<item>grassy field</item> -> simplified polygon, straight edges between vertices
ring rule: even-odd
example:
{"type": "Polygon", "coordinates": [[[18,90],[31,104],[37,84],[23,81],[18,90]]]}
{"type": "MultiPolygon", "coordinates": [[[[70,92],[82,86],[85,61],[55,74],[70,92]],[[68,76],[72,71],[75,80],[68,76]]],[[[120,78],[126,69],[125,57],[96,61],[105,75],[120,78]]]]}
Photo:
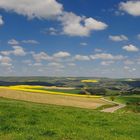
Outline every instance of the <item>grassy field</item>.
{"type": "Polygon", "coordinates": [[[63,107],[52,105],[47,105],[31,103],[19,101],[11,100],[0,98],[0,139],[7,140],[65,140],[121,140],[139,140],[140,124],[139,120],[140,116],[136,114],[130,114],[132,113],[127,114],[123,113],[118,114],[116,113],[112,114],[108,113],[103,113],[96,111],[85,109],[81,109],[69,107],[63,107]]]}
{"type": "MultiPolygon", "coordinates": [[[[74,94],[79,94],[81,90],[75,89],[49,89],[45,88],[47,89],[43,88],[35,88],[36,90],[40,90],[49,91],[56,92],[60,93],[58,92],[62,93],[66,93],[67,95],[67,93],[74,94]]],[[[33,87],[32,89],[34,89],[33,87]]]]}
{"type": "Polygon", "coordinates": [[[126,104],[126,107],[122,109],[125,111],[131,111],[136,113],[140,113],[140,96],[136,95],[138,96],[121,96],[115,97],[115,101],[126,104]]]}

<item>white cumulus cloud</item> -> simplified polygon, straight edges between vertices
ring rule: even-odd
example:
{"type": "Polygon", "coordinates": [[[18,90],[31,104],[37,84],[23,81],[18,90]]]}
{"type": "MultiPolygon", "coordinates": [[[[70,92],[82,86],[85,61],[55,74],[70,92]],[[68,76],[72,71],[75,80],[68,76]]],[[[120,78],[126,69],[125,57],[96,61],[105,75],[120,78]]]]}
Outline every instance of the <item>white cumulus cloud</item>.
{"type": "Polygon", "coordinates": [[[0,9],[3,9],[10,12],[14,12],[21,15],[26,16],[31,19],[32,18],[39,18],[39,19],[43,18],[45,19],[56,16],[61,14],[63,10],[63,8],[62,4],[59,3],[55,0],[0,0],[0,9]]]}
{"type": "Polygon", "coordinates": [[[119,9],[126,12],[131,15],[134,16],[140,16],[140,1],[138,0],[128,0],[130,1],[122,2],[119,4],[119,9]]]}
{"type": "Polygon", "coordinates": [[[44,52],[37,53],[37,54],[33,52],[32,55],[35,60],[35,61],[39,62],[43,60],[50,60],[50,56],[46,53],[44,52]]]}
{"type": "Polygon", "coordinates": [[[22,47],[20,46],[12,46],[13,50],[1,51],[0,53],[6,56],[7,56],[11,54],[17,56],[25,56],[26,54],[26,53],[22,47]]]}
{"type": "Polygon", "coordinates": [[[13,54],[17,56],[25,56],[26,54],[26,53],[22,47],[20,46],[13,46],[13,48],[14,50],[10,52],[13,54]]]}
{"type": "Polygon", "coordinates": [[[74,58],[75,60],[82,61],[89,61],[90,60],[89,56],[83,55],[81,55],[77,54],[74,58]]]}
{"type": "Polygon", "coordinates": [[[62,23],[63,27],[63,34],[69,35],[72,36],[89,36],[93,30],[94,31],[103,30],[107,28],[108,25],[102,22],[90,17],[91,18],[87,18],[83,16],[83,17],[77,15],[71,12],[66,12],[62,15],[64,16],[59,17],[59,19],[62,23]]]}
{"type": "Polygon", "coordinates": [[[140,49],[135,46],[131,44],[129,45],[124,46],[121,48],[129,52],[138,52],[139,50],[140,49]]]}
{"type": "Polygon", "coordinates": [[[120,55],[113,55],[109,53],[96,53],[98,54],[90,55],[91,59],[96,60],[96,59],[107,60],[120,60],[124,59],[124,56],[120,55]]]}
{"type": "Polygon", "coordinates": [[[12,60],[10,57],[4,56],[0,56],[0,62],[5,63],[10,63],[12,60]]]}
{"type": "Polygon", "coordinates": [[[1,15],[0,16],[0,26],[4,24],[4,22],[1,15]]]}
{"type": "Polygon", "coordinates": [[[48,63],[48,66],[60,68],[64,68],[64,65],[60,63],[55,62],[52,62],[48,63]]]}
{"type": "Polygon", "coordinates": [[[19,43],[17,40],[13,39],[12,39],[8,41],[8,44],[11,45],[18,45],[19,43]]]}
{"type": "Polygon", "coordinates": [[[0,64],[3,66],[12,66],[11,61],[13,60],[11,58],[6,56],[1,56],[0,54],[0,64]]]}
{"type": "Polygon", "coordinates": [[[127,41],[128,39],[128,37],[124,35],[114,35],[116,36],[111,35],[110,34],[109,39],[116,42],[123,41],[127,41]]]}
{"type": "MultiPolygon", "coordinates": [[[[62,26],[62,34],[68,35],[71,36],[88,36],[90,35],[92,31],[97,31],[106,29],[108,26],[107,24],[101,21],[95,19],[91,17],[88,18],[84,16],[79,16],[71,12],[65,12],[63,9],[63,5],[55,0],[0,0],[0,9],[4,9],[5,11],[12,12],[28,17],[30,19],[36,18],[41,19],[48,19],[53,18],[61,22],[62,26]]],[[[54,28],[50,28],[50,30],[49,31],[51,35],[54,35],[59,34],[59,31],[55,30],[54,28]]]]}
{"type": "Polygon", "coordinates": [[[52,56],[59,58],[63,58],[71,56],[70,53],[61,51],[56,53],[52,56]]]}

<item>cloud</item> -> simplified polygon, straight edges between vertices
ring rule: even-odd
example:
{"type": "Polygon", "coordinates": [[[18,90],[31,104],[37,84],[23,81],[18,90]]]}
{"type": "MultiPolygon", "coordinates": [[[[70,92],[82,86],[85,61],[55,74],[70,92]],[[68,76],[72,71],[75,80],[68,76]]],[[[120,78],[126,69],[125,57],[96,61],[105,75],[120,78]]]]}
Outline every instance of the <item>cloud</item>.
{"type": "Polygon", "coordinates": [[[3,66],[12,66],[11,61],[13,60],[11,58],[6,56],[1,56],[0,54],[0,64],[3,66]]]}
{"type": "Polygon", "coordinates": [[[4,24],[4,22],[1,15],[0,16],[0,26],[4,24]]]}
{"type": "Polygon", "coordinates": [[[59,35],[60,33],[61,32],[57,29],[53,27],[49,27],[51,28],[46,28],[42,30],[41,29],[41,33],[52,35],[59,35]]]}
{"type": "Polygon", "coordinates": [[[8,41],[8,44],[11,45],[18,45],[19,43],[17,40],[13,39],[12,39],[8,41]]]}
{"type": "Polygon", "coordinates": [[[137,35],[138,40],[140,40],[140,34],[137,35]]]}
{"type": "Polygon", "coordinates": [[[103,61],[102,60],[101,65],[106,66],[107,66],[114,63],[114,61],[103,61]]]}
{"type": "Polygon", "coordinates": [[[34,63],[33,66],[40,66],[38,67],[42,66],[42,63],[34,63]]]}
{"type": "Polygon", "coordinates": [[[129,71],[127,72],[132,72],[136,71],[136,68],[132,67],[134,68],[128,66],[124,66],[124,70],[129,71]]]}
{"type": "Polygon", "coordinates": [[[134,61],[130,60],[125,60],[124,63],[126,65],[130,65],[134,64],[134,61]]]}
{"type": "Polygon", "coordinates": [[[49,64],[48,62],[48,66],[60,68],[64,68],[64,65],[60,63],[53,62],[50,62],[49,64]]]}
{"type": "Polygon", "coordinates": [[[138,52],[139,50],[137,47],[131,44],[129,45],[127,45],[121,48],[129,52],[138,52]]]}
{"type": "Polygon", "coordinates": [[[20,15],[26,16],[30,19],[34,18],[45,19],[53,17],[61,14],[63,10],[63,8],[62,4],[59,3],[55,0],[40,0],[42,1],[36,0],[19,0],[21,1],[17,0],[0,0],[0,9],[3,9],[10,12],[14,12],[20,15]]]}
{"type": "MultiPolygon", "coordinates": [[[[30,19],[36,18],[41,19],[47,19],[54,18],[62,24],[62,34],[65,34],[71,36],[88,36],[90,35],[92,31],[97,31],[106,29],[108,26],[106,23],[99,21],[91,17],[87,18],[84,16],[79,16],[71,12],[67,12],[63,11],[63,5],[59,3],[55,0],[41,0],[43,1],[35,0],[0,0],[0,9],[3,9],[9,12],[14,12],[20,15],[22,15],[27,17],[30,19]]],[[[55,35],[59,32],[52,27],[49,29],[49,31],[51,35],[55,35]]]]}
{"type": "Polygon", "coordinates": [[[35,40],[23,40],[20,42],[27,44],[39,44],[39,42],[35,40]]]}
{"type": "Polygon", "coordinates": [[[22,47],[20,46],[12,46],[13,50],[3,51],[0,52],[2,54],[7,56],[11,54],[15,55],[16,56],[25,56],[26,54],[26,53],[22,47]]]}
{"type": "Polygon", "coordinates": [[[67,52],[65,52],[61,51],[56,53],[52,56],[59,58],[63,58],[71,56],[71,54],[67,52]]]}
{"type": "Polygon", "coordinates": [[[33,52],[32,55],[35,60],[35,61],[39,62],[43,60],[50,60],[50,56],[46,53],[44,52],[37,53],[37,54],[33,52]]]}
{"type": "Polygon", "coordinates": [[[127,66],[124,66],[125,71],[126,70],[129,70],[131,68],[127,66]]]}
{"type": "Polygon", "coordinates": [[[118,10],[114,11],[114,14],[117,16],[123,16],[124,14],[124,12],[120,11],[116,11],[118,10]]]}
{"type": "Polygon", "coordinates": [[[139,64],[140,64],[140,58],[138,58],[137,60],[136,58],[136,63],[139,64]]]}
{"type": "Polygon", "coordinates": [[[48,30],[50,35],[55,35],[59,34],[59,31],[56,29],[52,27],[51,26],[48,30]]]}
{"type": "Polygon", "coordinates": [[[12,68],[12,64],[10,63],[0,63],[1,66],[4,66],[10,68],[8,67],[12,68]]]}
{"type": "Polygon", "coordinates": [[[76,64],[74,63],[67,63],[68,66],[76,66],[76,64]]]}
{"type": "Polygon", "coordinates": [[[94,52],[102,52],[104,50],[97,48],[96,49],[95,47],[94,52]]]}
{"type": "Polygon", "coordinates": [[[79,55],[77,54],[74,58],[75,60],[82,61],[89,61],[90,60],[89,56],[83,55],[79,55]]]}
{"type": "Polygon", "coordinates": [[[129,38],[124,35],[118,35],[114,36],[110,35],[109,38],[111,40],[116,42],[123,41],[127,41],[128,39],[129,38]]]}
{"type": "Polygon", "coordinates": [[[39,62],[43,60],[48,61],[53,61],[55,62],[58,61],[56,62],[60,61],[58,62],[64,61],[67,59],[63,59],[68,57],[72,55],[71,54],[67,52],[59,51],[61,52],[54,53],[54,54],[50,56],[45,52],[36,53],[34,52],[31,53],[35,61],[39,62]]]}
{"type": "Polygon", "coordinates": [[[94,31],[103,30],[107,28],[108,25],[102,22],[90,17],[91,18],[87,18],[83,16],[83,17],[77,15],[71,12],[65,12],[62,17],[61,15],[58,20],[62,22],[63,28],[63,34],[69,35],[72,36],[89,36],[93,30],[94,31]]]}
{"type": "Polygon", "coordinates": [[[32,62],[32,61],[28,59],[26,60],[21,61],[25,64],[26,64],[30,65],[32,62]]]}
{"type": "Polygon", "coordinates": [[[10,63],[12,60],[10,57],[4,56],[0,56],[0,62],[5,63],[10,63]]]}
{"type": "Polygon", "coordinates": [[[85,42],[81,42],[80,45],[82,46],[86,46],[89,45],[85,42]]]}
{"type": "Polygon", "coordinates": [[[107,53],[97,53],[99,54],[91,55],[90,54],[91,59],[96,60],[96,59],[109,60],[120,60],[124,59],[124,56],[120,55],[115,55],[115,56],[111,54],[107,53]]]}
{"type": "Polygon", "coordinates": [[[11,54],[11,51],[1,51],[0,53],[3,55],[7,56],[11,54]]]}
{"type": "Polygon", "coordinates": [[[45,52],[41,52],[36,54],[35,52],[32,52],[32,55],[35,61],[39,62],[43,60],[54,62],[56,63],[57,61],[57,63],[60,62],[67,62],[72,63],[74,61],[88,61],[92,59],[93,60],[99,59],[104,60],[121,60],[125,59],[125,57],[121,55],[116,55],[112,56],[114,55],[107,53],[100,53],[93,55],[84,55],[78,54],[74,56],[71,56],[71,54],[67,52],[59,51],[61,52],[54,53],[54,54],[50,56],[46,53],[45,52]],[[65,58],[69,57],[68,58],[68,59],[65,58]]]}
{"type": "Polygon", "coordinates": [[[29,44],[39,44],[39,42],[35,40],[26,40],[18,41],[15,39],[10,39],[8,42],[9,45],[19,45],[20,43],[29,44]]]}
{"type": "Polygon", "coordinates": [[[26,54],[26,53],[22,47],[20,46],[13,46],[11,47],[15,50],[11,51],[11,53],[17,56],[25,56],[26,54]]]}
{"type": "Polygon", "coordinates": [[[119,9],[126,12],[127,13],[133,16],[140,16],[140,1],[134,0],[129,0],[131,1],[121,2],[119,5],[119,9]]]}

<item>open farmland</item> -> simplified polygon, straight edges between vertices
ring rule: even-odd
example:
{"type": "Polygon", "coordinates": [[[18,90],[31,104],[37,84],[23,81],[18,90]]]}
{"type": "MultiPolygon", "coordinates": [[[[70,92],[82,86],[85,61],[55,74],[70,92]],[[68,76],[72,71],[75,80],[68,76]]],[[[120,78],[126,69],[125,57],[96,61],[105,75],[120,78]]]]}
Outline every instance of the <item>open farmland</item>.
{"type": "Polygon", "coordinates": [[[70,107],[66,107],[51,105],[47,105],[31,103],[21,101],[9,100],[1,98],[0,99],[0,139],[3,140],[61,140],[139,140],[140,124],[139,120],[140,116],[136,114],[115,113],[113,114],[107,113],[103,113],[93,110],[74,108],[70,107]]]}
{"type": "Polygon", "coordinates": [[[126,104],[126,107],[122,109],[127,112],[131,112],[140,113],[140,96],[136,95],[132,95],[134,96],[129,96],[117,97],[116,96],[115,101],[125,104],[126,104]]]}
{"type": "Polygon", "coordinates": [[[67,106],[71,106],[85,108],[90,108],[94,109],[98,107],[109,103],[102,100],[102,99],[97,96],[90,98],[92,96],[79,96],[81,95],[77,96],[72,95],[74,94],[69,94],[73,96],[67,96],[67,94],[47,94],[47,92],[43,93],[41,93],[38,91],[34,92],[29,90],[29,92],[27,89],[27,91],[15,89],[4,88],[0,88],[0,97],[2,97],[14,99],[28,101],[40,103],[53,104],[67,106]]]}
{"type": "Polygon", "coordinates": [[[52,94],[64,95],[71,96],[86,97],[97,98],[101,98],[101,96],[96,96],[98,95],[92,96],[94,95],[90,96],[92,95],[85,95],[77,94],[81,91],[80,90],[72,89],[68,89],[70,88],[66,89],[66,88],[64,89],[62,88],[61,90],[60,86],[58,89],[58,87],[51,89],[49,88],[48,90],[47,87],[43,86],[39,86],[23,85],[18,85],[16,86],[1,86],[0,89],[8,89],[20,91],[32,92],[37,93],[52,94]]]}
{"type": "Polygon", "coordinates": [[[85,80],[81,80],[82,83],[98,83],[99,81],[95,79],[89,79],[85,80]]]}
{"type": "MultiPolygon", "coordinates": [[[[31,82],[29,85],[23,85],[20,83],[26,83],[26,81],[22,82],[17,82],[16,85],[8,85],[0,86],[0,120],[2,120],[0,123],[0,139],[13,140],[25,140],[29,139],[38,140],[93,140],[93,139],[98,140],[139,140],[140,123],[139,121],[140,117],[139,112],[139,89],[137,83],[131,84],[137,87],[135,88],[137,92],[129,90],[132,87],[126,86],[128,89],[125,93],[123,88],[126,83],[123,84],[124,81],[102,80],[100,78],[99,82],[81,82],[81,78],[77,78],[77,82],[76,84],[76,77],[73,82],[63,78],[63,79],[56,83],[64,86],[55,85],[51,86],[41,85],[42,81],[40,82],[36,80],[31,82]],[[85,84],[81,86],[81,85],[77,87],[77,83],[83,84],[85,84]],[[87,93],[83,93],[80,91],[87,91],[87,93]],[[109,101],[110,99],[114,99],[114,101],[109,101]],[[69,82],[71,86],[67,86],[69,82]],[[119,89],[123,89],[123,93],[119,89]],[[100,96],[101,93],[105,93],[104,94],[100,96]],[[36,85],[36,82],[40,84],[36,85]]],[[[47,80],[47,85],[50,84],[47,80]]],[[[50,80],[51,84],[54,83],[50,80]]]]}
{"type": "Polygon", "coordinates": [[[140,26],[140,0],[0,0],[0,140],[140,140],[140,26]]]}

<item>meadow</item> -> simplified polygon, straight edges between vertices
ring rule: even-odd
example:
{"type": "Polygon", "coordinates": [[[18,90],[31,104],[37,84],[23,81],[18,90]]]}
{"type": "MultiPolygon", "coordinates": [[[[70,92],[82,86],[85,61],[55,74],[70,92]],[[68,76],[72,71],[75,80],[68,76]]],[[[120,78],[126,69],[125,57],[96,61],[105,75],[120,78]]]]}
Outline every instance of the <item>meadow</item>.
{"type": "Polygon", "coordinates": [[[130,112],[130,111],[136,113],[140,113],[140,96],[136,95],[131,95],[133,96],[120,96],[122,97],[118,96],[120,97],[115,97],[115,101],[125,104],[126,104],[126,107],[122,109],[125,110],[123,111],[130,112]]]}
{"type": "Polygon", "coordinates": [[[140,109],[139,82],[133,81],[118,80],[106,79],[86,78],[76,78],[72,79],[62,78],[30,78],[25,80],[21,78],[16,78],[17,80],[10,78],[11,82],[5,81],[6,82],[1,81],[0,92],[0,140],[68,140],[139,140],[140,124],[140,109]],[[113,113],[110,112],[108,113],[103,112],[104,109],[111,109],[118,106],[118,104],[125,104],[126,106],[117,110],[113,113]],[[117,104],[109,101],[112,97],[117,104]],[[84,94],[83,91],[87,91],[84,94]]]}
{"type": "Polygon", "coordinates": [[[65,107],[53,105],[47,105],[28,102],[19,101],[0,98],[0,139],[7,140],[139,140],[140,124],[139,120],[140,116],[137,114],[119,112],[121,113],[104,113],[94,110],[84,109],[69,107],[65,107]]]}

